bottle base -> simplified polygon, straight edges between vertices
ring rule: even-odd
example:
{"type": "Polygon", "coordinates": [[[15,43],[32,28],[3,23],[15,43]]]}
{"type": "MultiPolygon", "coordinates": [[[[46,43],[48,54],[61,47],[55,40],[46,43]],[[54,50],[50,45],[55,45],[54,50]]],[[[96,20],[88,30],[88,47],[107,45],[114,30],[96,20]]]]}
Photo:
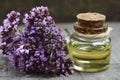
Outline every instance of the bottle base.
{"type": "Polygon", "coordinates": [[[75,64],[74,63],[74,68],[76,71],[85,72],[98,72],[106,70],[109,68],[110,64],[88,64],[84,63],[86,64],[82,63],[79,63],[79,65],[75,64]]]}

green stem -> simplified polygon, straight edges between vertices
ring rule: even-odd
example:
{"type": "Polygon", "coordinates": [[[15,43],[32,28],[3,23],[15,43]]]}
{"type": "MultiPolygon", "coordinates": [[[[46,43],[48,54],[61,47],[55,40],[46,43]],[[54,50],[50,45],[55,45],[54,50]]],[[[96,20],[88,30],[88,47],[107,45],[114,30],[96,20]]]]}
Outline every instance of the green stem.
{"type": "Polygon", "coordinates": [[[66,29],[64,29],[67,35],[68,38],[69,36],[70,38],[71,34],[69,30],[65,28],[66,29]]]}

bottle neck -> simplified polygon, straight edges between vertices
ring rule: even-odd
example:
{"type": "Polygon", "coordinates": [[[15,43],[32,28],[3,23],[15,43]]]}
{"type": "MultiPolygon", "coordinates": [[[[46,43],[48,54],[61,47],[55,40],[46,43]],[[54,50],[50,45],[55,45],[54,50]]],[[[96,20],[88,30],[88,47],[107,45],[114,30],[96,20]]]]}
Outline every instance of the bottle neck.
{"type": "Polygon", "coordinates": [[[75,31],[74,30],[73,36],[78,39],[83,41],[92,42],[98,41],[102,41],[109,38],[109,36],[104,33],[100,34],[89,35],[87,34],[82,34],[75,31]]]}
{"type": "Polygon", "coordinates": [[[74,24],[74,30],[80,33],[85,34],[89,34],[93,35],[94,34],[98,34],[105,33],[107,31],[108,27],[105,23],[103,26],[94,28],[94,27],[83,26],[77,22],[74,24]]]}

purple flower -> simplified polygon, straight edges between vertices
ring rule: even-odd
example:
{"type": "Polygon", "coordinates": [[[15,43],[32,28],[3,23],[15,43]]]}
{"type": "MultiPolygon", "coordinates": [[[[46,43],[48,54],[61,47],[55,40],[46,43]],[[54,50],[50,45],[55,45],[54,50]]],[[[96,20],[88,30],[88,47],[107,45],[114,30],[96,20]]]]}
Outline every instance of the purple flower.
{"type": "Polygon", "coordinates": [[[72,74],[73,72],[73,61],[70,60],[68,56],[67,57],[68,52],[66,49],[66,42],[65,38],[60,29],[56,26],[55,22],[51,16],[49,15],[48,8],[46,7],[40,6],[42,7],[37,7],[33,8],[30,12],[25,14],[25,19],[24,17],[23,22],[25,25],[26,26],[22,33],[22,34],[17,35],[16,33],[18,29],[18,26],[20,18],[20,14],[19,12],[11,11],[7,16],[7,20],[6,18],[3,22],[3,27],[0,27],[0,30],[2,41],[1,49],[3,50],[3,54],[6,55],[10,62],[13,67],[24,73],[30,74],[31,73],[38,73],[51,74],[51,73],[59,75],[65,75],[72,74]]]}
{"type": "Polygon", "coordinates": [[[11,27],[15,27],[13,29],[17,30],[18,24],[20,20],[20,13],[15,11],[11,11],[8,15],[7,13],[7,20],[6,18],[3,22],[3,26],[4,24],[5,29],[10,29],[11,27]]]}

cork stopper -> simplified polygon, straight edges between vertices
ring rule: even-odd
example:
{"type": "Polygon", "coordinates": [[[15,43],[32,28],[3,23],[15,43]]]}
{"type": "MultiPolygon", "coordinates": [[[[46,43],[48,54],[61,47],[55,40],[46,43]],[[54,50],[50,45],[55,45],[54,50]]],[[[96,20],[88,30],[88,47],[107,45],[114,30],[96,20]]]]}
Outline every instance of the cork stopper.
{"type": "Polygon", "coordinates": [[[106,16],[102,14],[98,13],[95,13],[89,12],[87,13],[81,13],[77,15],[77,18],[80,25],[84,27],[90,27],[93,28],[91,27],[95,28],[102,27],[104,25],[106,18],[106,16]]]}

